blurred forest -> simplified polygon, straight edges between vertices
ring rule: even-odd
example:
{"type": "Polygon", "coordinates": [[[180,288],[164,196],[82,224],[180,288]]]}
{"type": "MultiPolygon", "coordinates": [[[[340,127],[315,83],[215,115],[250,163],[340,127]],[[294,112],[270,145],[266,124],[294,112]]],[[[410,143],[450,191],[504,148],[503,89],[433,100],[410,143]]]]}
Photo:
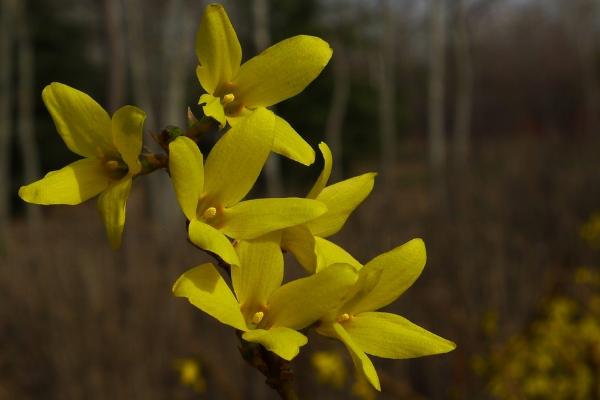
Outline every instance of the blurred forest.
{"type": "MultiPolygon", "coordinates": [[[[324,139],[334,151],[334,181],[369,171],[380,172],[373,193],[334,239],[363,262],[414,237],[422,237],[428,247],[428,262],[422,277],[390,308],[459,345],[448,355],[405,361],[374,359],[382,381],[382,399],[600,399],[600,214],[600,0],[231,0],[223,1],[240,39],[245,60],[283,38],[299,34],[323,36],[334,48],[334,57],[321,76],[300,95],[277,105],[277,112],[315,146],[324,139]],[[553,344],[534,345],[547,336],[553,344]],[[524,361],[509,361],[518,352],[524,361]]],[[[185,126],[187,106],[200,115],[197,102],[202,91],[195,77],[194,35],[206,0],[0,0],[0,399],[276,399],[259,373],[243,364],[231,332],[171,294],[171,285],[180,273],[208,259],[185,241],[184,221],[166,176],[159,174],[135,183],[129,203],[123,249],[115,253],[110,250],[93,201],[78,207],[28,207],[17,198],[18,187],[76,159],[65,147],[41,101],[42,87],[55,80],[88,93],[111,112],[124,104],[134,104],[147,111],[146,135],[157,132],[168,125],[185,126]]],[[[295,363],[301,399],[374,398],[375,394],[354,378],[350,361],[341,344],[314,335],[295,363]],[[332,376],[323,365],[337,365],[332,376]]],[[[259,187],[270,195],[304,195],[321,169],[320,159],[309,169],[272,156],[259,187]]]]}

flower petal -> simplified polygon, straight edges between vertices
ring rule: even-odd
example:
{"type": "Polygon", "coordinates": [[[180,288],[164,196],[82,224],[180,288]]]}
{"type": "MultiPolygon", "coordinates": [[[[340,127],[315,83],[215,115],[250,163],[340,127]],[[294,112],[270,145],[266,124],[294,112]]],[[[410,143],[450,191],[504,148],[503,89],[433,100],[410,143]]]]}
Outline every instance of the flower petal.
{"type": "Polygon", "coordinates": [[[145,112],[138,108],[133,106],[124,106],[117,110],[113,115],[111,124],[112,128],[112,138],[114,145],[129,168],[129,174],[134,175],[138,174],[141,169],[141,165],[139,159],[142,149],[142,143],[143,125],[146,118],[145,112]]]}
{"type": "Polygon", "coordinates": [[[273,139],[274,115],[266,109],[258,109],[233,127],[219,139],[211,151],[207,158],[205,166],[205,192],[212,200],[221,205],[227,207],[237,203],[247,194],[254,184],[272,148],[273,139]]]}
{"type": "Polygon", "coordinates": [[[239,330],[246,331],[247,327],[236,299],[224,280],[212,264],[208,263],[191,269],[180,276],[173,286],[173,292],[175,296],[188,298],[189,302],[204,312],[210,315],[221,322],[239,330]]]}
{"type": "Polygon", "coordinates": [[[245,106],[250,108],[257,107],[268,107],[298,94],[311,82],[316,78],[327,64],[332,54],[332,50],[328,43],[319,38],[313,36],[299,35],[282,41],[270,47],[243,64],[233,82],[235,89],[236,101],[240,102],[245,106]]]}
{"type": "Polygon", "coordinates": [[[79,204],[95,196],[107,188],[114,182],[108,175],[103,166],[103,161],[96,158],[85,158],[74,162],[59,170],[50,172],[41,179],[30,184],[20,188],[19,195],[23,200],[30,203],[47,205],[54,204],[61,204],[74,205],[79,204]]]}
{"type": "Polygon", "coordinates": [[[84,157],[97,157],[105,155],[119,156],[112,142],[111,131],[111,120],[108,114],[99,104],[86,94],[64,84],[54,82],[45,87],[42,93],[42,98],[48,110],[52,117],[58,131],[66,145],[71,151],[84,157]]]}
{"type": "Polygon", "coordinates": [[[182,210],[187,219],[191,221],[196,218],[196,212],[198,203],[204,187],[204,178],[203,157],[196,143],[187,137],[180,136],[169,144],[169,169],[176,196],[182,210]]]}
{"type": "Polygon", "coordinates": [[[319,144],[319,148],[323,157],[324,163],[323,168],[317,180],[307,196],[307,198],[315,199],[321,192],[326,185],[330,177],[333,163],[331,150],[329,148],[326,143],[322,142],[319,144]]]}
{"type": "Polygon", "coordinates": [[[234,290],[247,321],[251,320],[254,313],[264,310],[272,293],[281,286],[284,270],[283,256],[279,245],[280,241],[280,232],[275,232],[250,241],[241,241],[237,244],[236,249],[240,263],[240,267],[232,267],[231,276],[234,290]]]}
{"type": "Polygon", "coordinates": [[[220,257],[222,260],[231,265],[240,265],[238,257],[230,241],[223,233],[211,226],[195,219],[191,220],[188,228],[189,238],[196,246],[213,253],[220,257]]]}
{"type": "Polygon", "coordinates": [[[315,238],[309,230],[303,225],[298,225],[283,230],[281,244],[281,248],[292,253],[300,265],[310,273],[314,273],[317,265],[317,257],[315,251],[315,238]]]}
{"type": "Polygon", "coordinates": [[[219,98],[213,96],[209,94],[202,94],[199,100],[199,104],[204,104],[202,108],[205,116],[211,117],[216,120],[219,124],[221,129],[225,126],[226,122],[226,118],[224,110],[219,98]]]}
{"type": "Polygon", "coordinates": [[[127,176],[117,183],[113,185],[100,194],[97,205],[104,223],[110,244],[113,250],[117,249],[121,246],[122,233],[125,225],[126,205],[132,185],[132,180],[131,176],[127,176]]]}
{"type": "Polygon", "coordinates": [[[269,307],[262,326],[283,326],[293,329],[303,329],[316,321],[327,313],[339,307],[357,279],[357,274],[351,266],[343,264],[335,264],[324,269],[319,273],[287,283],[274,292],[269,301],[269,307]]]}
{"type": "Polygon", "coordinates": [[[339,246],[325,239],[319,237],[315,237],[315,252],[317,255],[317,265],[316,272],[320,271],[324,268],[334,264],[338,264],[338,263],[351,265],[356,271],[360,270],[363,266],[354,257],[339,246]]]}
{"type": "Polygon", "coordinates": [[[276,354],[280,357],[288,361],[290,361],[298,355],[301,347],[308,343],[308,338],[301,333],[295,330],[283,327],[277,327],[267,330],[261,329],[249,330],[242,335],[243,339],[249,342],[258,343],[262,345],[268,350],[276,354]]]}
{"type": "Polygon", "coordinates": [[[370,193],[374,184],[375,173],[367,173],[362,175],[348,179],[326,187],[319,194],[316,199],[326,204],[328,208],[328,212],[322,216],[308,223],[307,226],[315,236],[328,237],[338,232],[343,226],[349,216],[370,193]]]}
{"type": "Polygon", "coordinates": [[[316,329],[317,333],[326,336],[336,338],[343,342],[351,356],[356,369],[360,371],[371,385],[377,390],[381,391],[379,379],[374,366],[370,359],[349,334],[339,323],[334,323],[330,324],[323,324],[316,329]]]}
{"type": "Polygon", "coordinates": [[[238,240],[252,239],[277,230],[304,223],[321,215],[326,212],[326,206],[314,200],[295,198],[268,198],[243,201],[232,207],[224,210],[224,220],[221,230],[227,235],[238,240]]]}
{"type": "Polygon", "coordinates": [[[288,158],[307,166],[313,164],[315,159],[315,153],[311,146],[296,132],[286,120],[276,115],[275,116],[275,125],[274,130],[275,134],[273,144],[273,152],[274,152],[288,158]]]}
{"type": "Polygon", "coordinates": [[[242,56],[241,47],[235,31],[223,6],[216,4],[211,4],[206,7],[201,19],[199,28],[196,35],[196,52],[200,65],[198,75],[202,87],[209,93],[214,94],[220,86],[231,81],[238,72],[242,56]]]}
{"type": "Polygon", "coordinates": [[[377,312],[365,312],[355,316],[350,320],[342,324],[358,346],[368,354],[386,358],[401,359],[412,358],[449,352],[457,346],[453,343],[420,327],[406,319],[396,314],[377,312]]]}
{"type": "Polygon", "coordinates": [[[353,297],[343,308],[350,314],[356,314],[367,311],[373,311],[383,307],[396,300],[407,288],[411,286],[421,273],[426,261],[426,253],[424,244],[421,239],[414,239],[390,251],[378,256],[366,264],[359,272],[359,280],[356,287],[356,292],[353,297]]]}

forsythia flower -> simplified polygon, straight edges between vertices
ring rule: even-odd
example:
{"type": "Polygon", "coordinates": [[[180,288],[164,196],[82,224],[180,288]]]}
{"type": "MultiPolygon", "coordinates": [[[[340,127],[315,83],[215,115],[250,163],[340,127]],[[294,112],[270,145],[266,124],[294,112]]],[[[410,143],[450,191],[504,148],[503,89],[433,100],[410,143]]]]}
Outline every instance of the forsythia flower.
{"type": "Polygon", "coordinates": [[[338,339],[344,343],[351,355],[356,367],[376,389],[380,391],[380,384],[375,368],[366,354],[387,358],[402,359],[449,352],[455,348],[455,344],[427,331],[396,314],[374,311],[387,305],[396,300],[419,276],[425,264],[426,256],[424,244],[421,239],[414,239],[396,248],[373,259],[358,271],[359,277],[355,288],[341,307],[321,320],[321,324],[317,328],[317,333],[338,339]]]}
{"type": "MultiPolygon", "coordinates": [[[[263,109],[278,103],[299,93],[318,76],[331,57],[332,51],[328,43],[317,37],[300,35],[279,42],[241,65],[242,53],[240,43],[224,8],[216,3],[207,6],[202,17],[196,40],[196,52],[200,64],[197,68],[197,76],[206,93],[200,97],[200,104],[205,104],[203,108],[205,115],[215,118],[223,127],[227,120],[233,126],[239,118],[256,109],[263,109]]],[[[284,119],[275,115],[275,137],[273,143],[273,151],[306,165],[313,164],[315,155],[314,151],[284,119]]]]}
{"type": "Polygon", "coordinates": [[[313,353],[311,360],[312,365],[316,371],[318,381],[324,384],[328,384],[340,390],[344,385],[347,373],[346,366],[341,356],[338,352],[328,351],[321,351],[313,353]]]}
{"type": "Polygon", "coordinates": [[[318,200],[327,206],[327,212],[320,216],[304,224],[285,229],[282,236],[282,247],[292,253],[303,267],[310,272],[314,272],[334,263],[346,263],[352,265],[358,270],[363,266],[353,257],[342,248],[324,238],[337,233],[343,226],[350,215],[369,194],[373,188],[376,173],[368,173],[345,180],[326,187],[332,168],[332,155],[328,146],[323,142],[318,145],[324,160],[323,170],[306,198],[318,200]]]}
{"type": "Polygon", "coordinates": [[[256,111],[242,121],[231,128],[215,145],[208,156],[204,166],[202,155],[196,144],[188,137],[179,137],[169,145],[169,168],[177,198],[184,213],[189,221],[189,236],[191,241],[198,246],[216,254],[229,264],[239,264],[235,251],[227,236],[236,239],[252,239],[273,231],[306,222],[319,216],[327,210],[322,203],[311,199],[289,198],[275,198],[241,201],[253,186],[270,152],[273,138],[274,115],[263,108],[256,111]]]}
{"type": "Polygon", "coordinates": [[[42,93],[42,98],[54,121],[58,132],[69,149],[84,158],[74,162],[59,170],[48,173],[44,178],[20,188],[19,195],[22,199],[30,203],[47,205],[52,204],[61,204],[74,205],[79,204],[99,194],[98,207],[103,219],[111,246],[115,249],[120,246],[125,220],[125,209],[134,176],[140,172],[141,165],[138,159],[142,146],[142,129],[146,114],[141,110],[132,106],[125,106],[116,111],[111,118],[105,110],[88,95],[63,84],[55,82],[45,87],[42,93]]]}
{"type": "Polygon", "coordinates": [[[199,266],[184,273],[174,284],[173,291],[176,296],[187,298],[192,304],[221,322],[243,332],[242,338],[249,342],[259,343],[272,352],[287,360],[294,358],[299,352],[299,348],[307,343],[307,338],[298,331],[314,323],[322,316],[340,306],[345,296],[356,282],[357,275],[351,266],[340,264],[330,266],[311,276],[293,281],[281,286],[284,270],[283,256],[279,246],[279,233],[275,232],[252,241],[240,241],[236,248],[240,262],[239,266],[231,266],[231,276],[234,292],[232,292],[214,266],[210,263],[199,266]]]}

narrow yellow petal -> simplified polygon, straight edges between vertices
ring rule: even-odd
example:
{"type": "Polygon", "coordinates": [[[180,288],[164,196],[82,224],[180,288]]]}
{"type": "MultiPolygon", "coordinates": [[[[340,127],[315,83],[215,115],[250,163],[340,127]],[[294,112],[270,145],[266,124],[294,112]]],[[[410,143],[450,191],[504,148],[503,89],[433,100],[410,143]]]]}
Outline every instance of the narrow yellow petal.
{"type": "Polygon", "coordinates": [[[236,329],[246,331],[247,327],[236,299],[224,280],[212,264],[208,263],[189,270],[180,276],[173,286],[173,292],[175,296],[187,298],[190,303],[219,321],[236,329]]]}
{"type": "Polygon", "coordinates": [[[238,257],[233,246],[227,237],[218,230],[209,225],[195,219],[190,221],[188,231],[190,240],[197,246],[205,250],[213,253],[220,257],[222,260],[231,265],[240,265],[238,257]]]}
{"type": "Polygon", "coordinates": [[[121,246],[122,233],[125,225],[126,205],[132,185],[132,179],[130,175],[129,175],[100,194],[97,205],[104,223],[110,244],[113,250],[117,249],[121,246]]]}
{"type": "Polygon", "coordinates": [[[317,264],[316,273],[331,265],[340,263],[350,265],[358,271],[363,266],[354,257],[339,246],[325,239],[319,237],[315,237],[315,252],[317,255],[317,264]]]}
{"type": "Polygon", "coordinates": [[[319,148],[323,157],[324,163],[322,171],[319,176],[317,180],[307,196],[307,198],[315,199],[321,192],[326,185],[330,177],[333,163],[332,154],[329,148],[326,143],[322,142],[319,144],[319,148]]]}
{"type": "Polygon", "coordinates": [[[359,272],[359,279],[356,289],[356,293],[343,309],[352,314],[356,314],[367,311],[373,311],[383,307],[395,301],[405,290],[411,286],[421,273],[426,261],[426,251],[422,239],[414,239],[388,252],[381,254],[366,264],[359,272]]]}
{"type": "Polygon", "coordinates": [[[316,78],[327,64],[332,54],[332,50],[328,43],[317,37],[300,35],[282,41],[268,48],[242,65],[237,75],[234,79],[233,85],[236,89],[236,98],[244,105],[249,108],[258,107],[268,107],[298,94],[311,82],[316,78]]]}
{"type": "Polygon", "coordinates": [[[240,65],[242,56],[241,47],[235,31],[223,6],[216,4],[211,4],[206,7],[201,19],[199,28],[196,35],[196,52],[202,71],[198,73],[202,87],[209,93],[214,94],[218,90],[220,86],[231,81],[238,72],[240,65]]]}
{"type": "Polygon", "coordinates": [[[311,146],[296,132],[286,120],[276,115],[275,116],[275,125],[274,129],[275,133],[272,150],[276,153],[307,166],[313,164],[315,159],[315,153],[311,146]]]}
{"type": "Polygon", "coordinates": [[[247,194],[254,184],[272,148],[273,139],[274,115],[266,109],[258,109],[226,132],[214,146],[207,158],[205,166],[205,193],[216,203],[226,207],[236,204],[247,194]]]}
{"type": "Polygon", "coordinates": [[[277,327],[267,330],[261,329],[249,330],[242,335],[243,339],[249,342],[258,343],[262,345],[268,350],[276,354],[283,359],[290,361],[298,355],[301,347],[308,343],[307,337],[301,333],[294,330],[283,327],[277,327]]]}
{"type": "Polygon", "coordinates": [[[292,281],[284,285],[274,292],[269,301],[269,309],[265,316],[264,326],[283,326],[293,329],[303,329],[316,321],[329,312],[336,309],[345,299],[348,293],[357,280],[357,274],[351,266],[343,264],[335,264],[324,269],[320,272],[310,276],[292,281]]]}
{"type": "Polygon", "coordinates": [[[25,201],[30,203],[47,205],[54,204],[61,204],[74,205],[79,204],[95,196],[107,188],[113,181],[108,175],[104,168],[103,161],[95,158],[86,158],[74,162],[59,170],[50,172],[43,178],[28,185],[20,187],[19,196],[25,201]]]}
{"type": "Polygon", "coordinates": [[[214,119],[218,122],[221,128],[225,127],[226,122],[226,118],[224,110],[219,98],[213,96],[209,94],[204,94],[200,96],[199,104],[204,104],[202,107],[205,115],[214,119]]]}
{"type": "Polygon", "coordinates": [[[268,198],[243,201],[224,211],[224,220],[221,230],[227,235],[236,239],[252,239],[277,230],[304,223],[321,215],[326,212],[326,207],[317,201],[308,199],[292,198],[268,198]]]}
{"type": "Polygon", "coordinates": [[[343,324],[345,329],[359,347],[363,349],[366,353],[380,357],[398,359],[414,358],[429,355],[445,353],[453,350],[457,345],[420,327],[406,319],[396,314],[377,312],[365,312],[355,316],[343,324]]]}
{"type": "Polygon", "coordinates": [[[339,323],[334,323],[330,324],[323,324],[317,328],[317,333],[325,336],[339,339],[347,348],[351,356],[356,369],[362,373],[367,380],[376,390],[381,391],[381,388],[379,380],[375,367],[367,355],[339,323]]]}
{"type": "Polygon", "coordinates": [[[118,153],[112,142],[111,129],[111,120],[108,114],[99,104],[86,94],[64,84],[54,82],[44,88],[42,98],[53,119],[57,130],[68,148],[75,153],[85,157],[97,157],[105,155],[117,156],[118,153]]]}
{"type": "Polygon", "coordinates": [[[240,263],[240,267],[232,267],[231,274],[234,291],[248,322],[256,312],[263,311],[272,293],[281,286],[284,270],[283,256],[280,247],[280,232],[275,232],[250,241],[240,241],[236,247],[240,263]]]}
{"type": "Polygon", "coordinates": [[[292,253],[300,265],[307,270],[311,274],[315,272],[317,264],[317,258],[315,250],[315,239],[311,232],[303,225],[299,225],[284,229],[282,233],[281,248],[292,253]]]}
{"type": "Polygon", "coordinates": [[[349,216],[370,193],[374,184],[375,173],[368,173],[345,180],[329,186],[325,187],[315,199],[321,201],[328,207],[328,212],[319,218],[308,223],[307,226],[314,235],[324,237],[330,236],[338,232],[343,226],[349,216]]]}
{"type": "Polygon", "coordinates": [[[129,174],[134,175],[138,174],[141,169],[141,165],[139,159],[142,149],[142,145],[143,125],[146,118],[145,112],[138,108],[133,106],[124,106],[119,109],[113,114],[112,121],[112,137],[114,145],[120,154],[122,159],[127,165],[129,169],[129,174]]]}
{"type": "Polygon", "coordinates": [[[169,169],[176,196],[182,210],[187,219],[191,221],[196,218],[196,211],[199,200],[204,188],[204,180],[203,157],[196,143],[187,137],[180,136],[169,144],[169,169]]]}

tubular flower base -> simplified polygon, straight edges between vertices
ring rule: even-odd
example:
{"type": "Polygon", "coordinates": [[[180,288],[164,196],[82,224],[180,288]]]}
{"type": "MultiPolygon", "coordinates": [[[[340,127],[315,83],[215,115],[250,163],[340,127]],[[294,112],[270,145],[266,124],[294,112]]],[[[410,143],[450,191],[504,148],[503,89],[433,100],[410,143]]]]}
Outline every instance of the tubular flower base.
{"type": "MultiPolygon", "coordinates": [[[[84,158],[21,188],[18,195],[25,201],[38,204],[79,204],[98,195],[98,205],[112,248],[119,248],[125,221],[125,208],[134,179],[161,170],[167,171],[187,226],[188,241],[216,259],[185,271],[173,285],[173,293],[220,322],[233,328],[239,337],[241,356],[266,376],[268,384],[284,399],[296,399],[291,362],[308,342],[307,331],[314,328],[320,334],[340,340],[350,352],[357,370],[376,390],[381,390],[378,375],[367,354],[398,359],[449,352],[456,345],[423,329],[398,315],[375,311],[395,301],[420,275],[426,260],[424,243],[418,238],[377,257],[364,265],[341,247],[328,239],[343,228],[348,218],[373,190],[376,173],[370,172],[328,185],[332,164],[332,154],[325,142],[318,145],[324,160],[323,170],[306,197],[247,199],[272,151],[308,166],[314,162],[315,151],[287,122],[266,108],[300,93],[325,67],[333,52],[324,40],[303,34],[281,41],[243,64],[240,44],[223,6],[212,4],[205,8],[196,39],[197,76],[206,93],[199,98],[205,115],[197,118],[188,112],[189,126],[187,130],[171,126],[150,135],[163,151],[142,153],[142,135],[145,113],[134,106],[123,106],[111,116],[88,95],[60,83],[49,84],[41,96],[67,148],[84,158]],[[285,282],[284,251],[291,252],[302,267],[302,277],[285,282]],[[197,144],[206,134],[219,128],[222,134],[205,158],[197,144]],[[219,267],[228,274],[230,281],[222,276],[219,267]]],[[[198,364],[188,360],[178,364],[182,382],[200,392],[206,387],[198,364]]],[[[313,360],[325,380],[341,386],[346,374],[334,374],[340,359],[325,356],[313,360]]]]}

